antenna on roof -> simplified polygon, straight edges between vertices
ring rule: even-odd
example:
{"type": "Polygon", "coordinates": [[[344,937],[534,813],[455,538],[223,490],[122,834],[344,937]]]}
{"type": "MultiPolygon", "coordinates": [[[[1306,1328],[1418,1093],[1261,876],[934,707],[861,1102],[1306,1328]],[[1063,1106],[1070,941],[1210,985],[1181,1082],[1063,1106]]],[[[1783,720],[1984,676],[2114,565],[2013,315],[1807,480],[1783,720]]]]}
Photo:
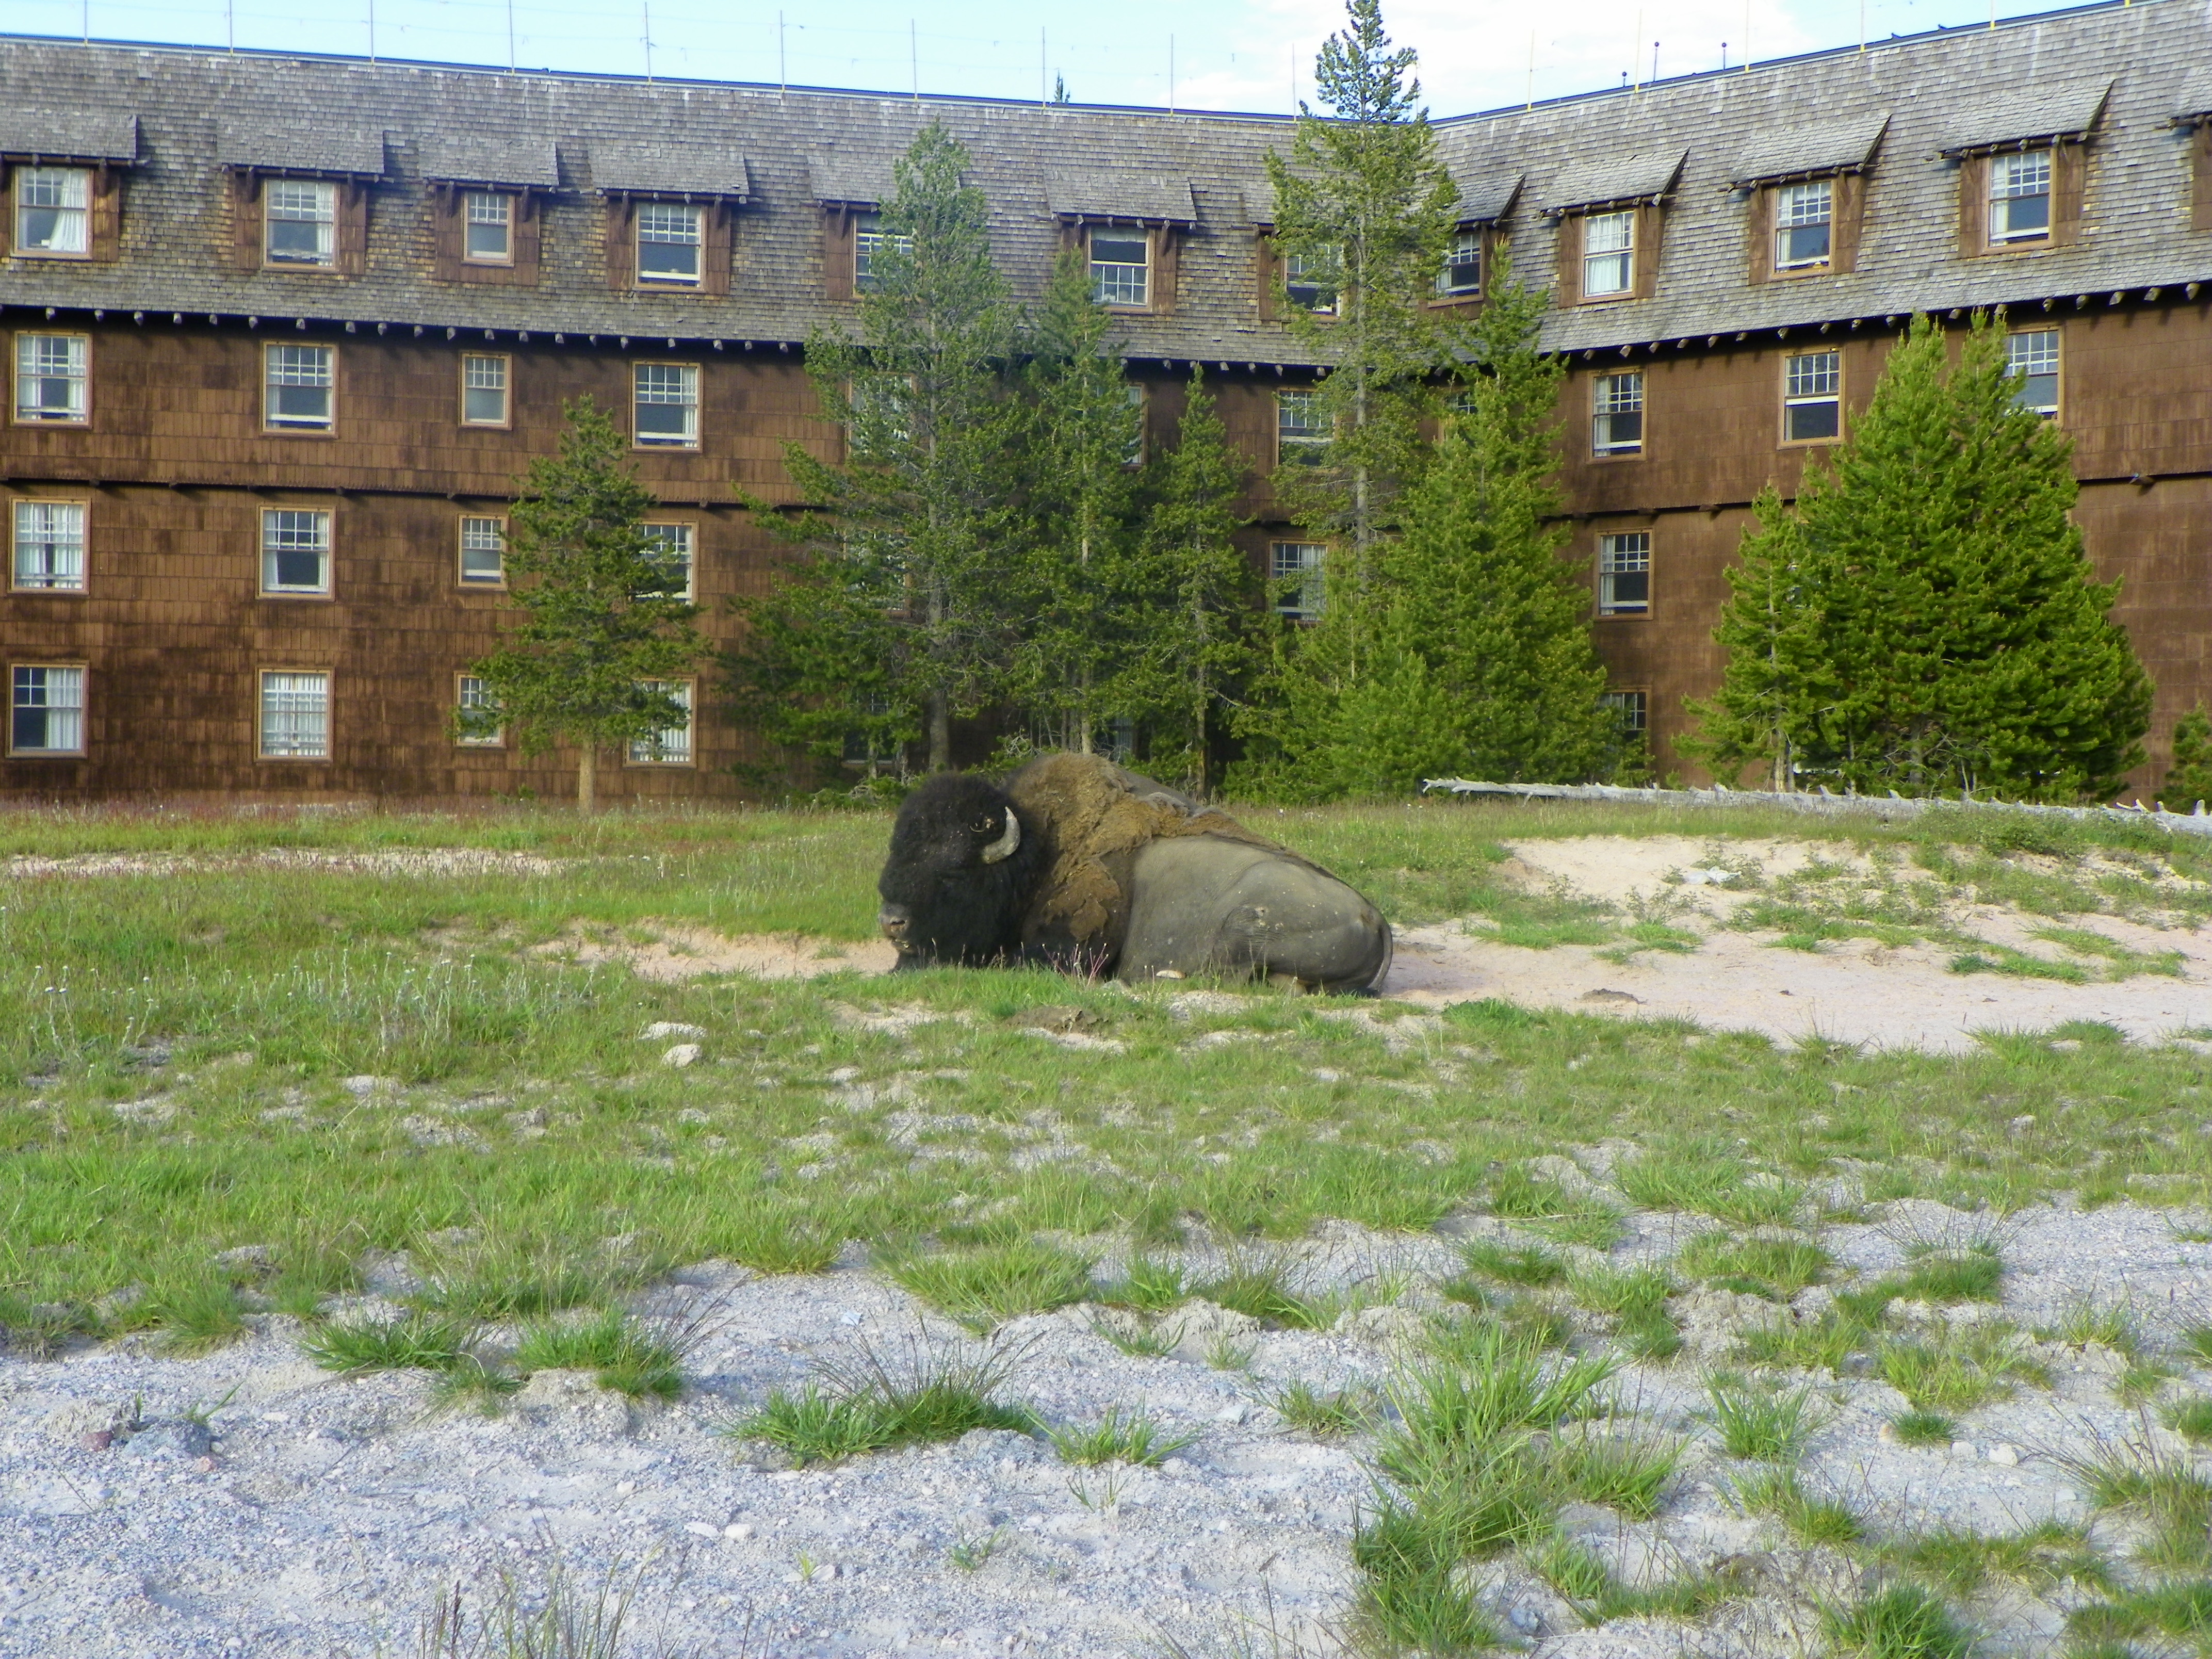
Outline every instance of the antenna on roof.
{"type": "Polygon", "coordinates": [[[642,41],[645,60],[645,77],[648,83],[653,82],[652,50],[649,0],[641,0],[643,30],[642,41]]]}
{"type": "Polygon", "coordinates": [[[510,62],[510,74],[515,74],[517,66],[516,46],[514,12],[514,0],[507,0],[507,23],[510,62]]]}
{"type": "Polygon", "coordinates": [[[1048,100],[1047,84],[1047,70],[1048,51],[1046,28],[1040,27],[1040,106],[1045,106],[1048,100]]]}
{"type": "Polygon", "coordinates": [[[785,40],[785,14],[779,9],[778,17],[779,90],[780,98],[787,89],[787,76],[785,40]]]}
{"type": "Polygon", "coordinates": [[[373,66],[376,62],[375,14],[374,0],[367,0],[367,21],[368,45],[368,61],[373,66]]]}
{"type": "Polygon", "coordinates": [[[1167,107],[1170,113],[1176,112],[1176,46],[1175,36],[1171,33],[1169,38],[1168,47],[1168,91],[1167,107]]]}
{"type": "Polygon", "coordinates": [[[910,70],[913,100],[919,103],[918,59],[918,38],[917,27],[914,18],[909,18],[910,70]]]}
{"type": "Polygon", "coordinates": [[[1533,110],[1533,92],[1534,73],[1535,65],[1536,38],[1535,32],[1532,29],[1529,38],[1527,88],[1524,109],[1533,110]]]}

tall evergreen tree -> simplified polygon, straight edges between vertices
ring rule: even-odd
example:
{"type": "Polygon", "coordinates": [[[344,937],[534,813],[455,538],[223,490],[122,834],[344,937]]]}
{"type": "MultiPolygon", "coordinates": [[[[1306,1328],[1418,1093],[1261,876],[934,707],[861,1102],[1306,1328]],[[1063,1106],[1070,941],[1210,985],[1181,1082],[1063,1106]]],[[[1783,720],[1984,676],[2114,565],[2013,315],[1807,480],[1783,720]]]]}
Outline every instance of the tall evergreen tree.
{"type": "MultiPolygon", "coordinates": [[[[1783,685],[1768,703],[1784,711],[1764,758],[1805,780],[1919,794],[1979,789],[2027,800],[2108,797],[2142,757],[2152,690],[2122,630],[2107,617],[2119,586],[2095,582],[2070,513],[2077,495],[2066,436],[2018,403],[2002,331],[1978,315],[1954,369],[1942,330],[1921,316],[1893,351],[1869,407],[1828,470],[1809,471],[1796,505],[1801,580],[1787,591],[1758,578],[1736,589],[1723,625],[1743,639],[1775,638],[1783,685]],[[1764,607],[1790,597],[1808,613],[1780,626],[1760,620],[1764,607]]],[[[1729,720],[1707,730],[1707,740],[1753,752],[1759,713],[1741,679],[1714,702],[1729,720]]]]}
{"type": "Polygon", "coordinates": [[[762,520],[801,544],[802,559],[775,592],[739,606],[752,625],[748,641],[729,661],[739,706],[771,737],[828,754],[853,730],[903,738],[920,728],[932,771],[950,767],[951,718],[984,705],[1002,691],[1012,593],[1007,579],[1016,506],[1006,479],[1021,417],[1002,380],[1015,341],[1015,319],[988,243],[986,199],[963,181],[968,152],[933,122],[898,162],[860,308],[860,338],[819,330],[807,341],[805,368],[824,416],[846,432],[845,461],[827,464],[795,442],[786,447],[786,465],[812,511],[787,521],[747,497],[762,520]]]}
{"type": "Polygon", "coordinates": [[[1830,689],[1818,647],[1818,611],[1809,599],[1811,574],[1802,524],[1770,481],[1753,504],[1756,528],[1747,528],[1740,544],[1738,563],[1723,572],[1731,592],[1714,636],[1726,655],[1722,682],[1713,698],[1687,705],[1698,729],[1677,744],[1685,756],[1702,762],[1722,780],[1734,782],[1753,763],[1765,768],[1768,788],[1781,793],[1795,789],[1798,739],[1811,730],[1830,689]]]}
{"type": "Polygon", "coordinates": [[[586,397],[564,406],[567,422],[556,456],[532,460],[511,513],[505,556],[508,599],[523,618],[498,650],[471,665],[468,672],[484,680],[490,707],[459,712],[454,723],[460,736],[485,736],[507,725],[518,728],[525,754],[538,753],[560,739],[579,744],[578,804],[583,812],[595,809],[598,753],[604,745],[658,743],[663,732],[690,726],[693,713],[685,702],[658,685],[687,674],[706,653],[706,642],[691,623],[699,608],[681,596],[690,574],[670,563],[665,545],[647,534],[643,523],[657,500],[636,478],[625,441],[605,412],[586,397]]]}
{"type": "Polygon", "coordinates": [[[2201,702],[2178,720],[2172,738],[2172,763],[2160,787],[2159,798],[2172,811],[2191,812],[2198,802],[2212,802],[2212,717],[2201,702]]]}

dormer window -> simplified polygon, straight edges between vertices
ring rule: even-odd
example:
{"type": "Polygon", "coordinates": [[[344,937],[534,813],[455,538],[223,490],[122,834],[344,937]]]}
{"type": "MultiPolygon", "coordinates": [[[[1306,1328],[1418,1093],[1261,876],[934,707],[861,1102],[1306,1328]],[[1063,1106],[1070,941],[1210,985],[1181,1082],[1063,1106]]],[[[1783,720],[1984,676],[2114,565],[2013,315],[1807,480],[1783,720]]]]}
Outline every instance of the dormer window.
{"type": "Polygon", "coordinates": [[[1149,306],[1151,295],[1151,237],[1142,227],[1112,227],[1094,224],[1086,232],[1093,301],[1103,306],[1139,308],[1149,306]]]}
{"type": "Polygon", "coordinates": [[[1482,280],[1482,234],[1479,229],[1463,228],[1455,231],[1448,246],[1444,265],[1438,276],[1437,292],[1441,295],[1455,297],[1474,297],[1480,294],[1482,280]]]}
{"type": "Polygon", "coordinates": [[[914,241],[910,235],[885,232],[880,213],[870,212],[859,215],[854,224],[854,288],[857,293],[872,292],[875,285],[875,261],[881,253],[896,249],[898,253],[911,257],[914,241]]]}
{"type": "Polygon", "coordinates": [[[702,254],[705,239],[705,209],[687,204],[641,200],[636,205],[636,274],[640,284],[696,287],[701,283],[703,270],[702,254]]]}
{"type": "Polygon", "coordinates": [[[1776,192],[1775,269],[1779,271],[1805,270],[1827,265],[1831,259],[1834,213],[1834,186],[1832,179],[1825,179],[1780,186],[1776,192]]]}
{"type": "Polygon", "coordinates": [[[464,196],[465,238],[463,257],[468,263],[506,265],[514,263],[514,197],[499,192],[470,191],[464,196]]]}
{"type": "Polygon", "coordinates": [[[337,186],[327,181],[269,178],[262,185],[264,229],[264,263],[278,267],[334,269],[337,260],[337,186]]]}
{"type": "Polygon", "coordinates": [[[13,191],[15,206],[14,250],[19,255],[86,259],[91,254],[90,217],[94,179],[89,168],[21,167],[14,170],[13,191]]]}
{"type": "Polygon", "coordinates": [[[1583,221],[1583,297],[1589,299],[1632,294],[1635,285],[1635,247],[1636,213],[1632,210],[1589,215],[1583,221]]]}
{"type": "Polygon", "coordinates": [[[2051,152],[2047,148],[1991,156],[1990,165],[1988,240],[1994,246],[2049,240],[2051,223],[2051,152]]]}
{"type": "Polygon", "coordinates": [[[1283,276],[1286,295],[1291,304],[1316,316],[1334,316],[1337,307],[1337,293],[1328,281],[1328,261],[1318,255],[1289,252],[1283,256],[1283,276]]]}

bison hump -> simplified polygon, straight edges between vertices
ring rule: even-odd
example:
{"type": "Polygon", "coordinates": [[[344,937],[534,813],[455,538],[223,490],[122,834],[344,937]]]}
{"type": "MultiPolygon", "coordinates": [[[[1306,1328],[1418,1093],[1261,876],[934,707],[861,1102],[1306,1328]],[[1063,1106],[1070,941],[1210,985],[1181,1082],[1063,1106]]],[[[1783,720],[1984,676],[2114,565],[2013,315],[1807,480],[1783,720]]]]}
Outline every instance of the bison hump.
{"type": "Polygon", "coordinates": [[[1099,757],[1057,752],[1030,762],[1011,776],[1005,787],[1027,831],[1039,834],[1047,847],[1045,866],[1023,927],[1024,943],[1050,947],[1074,946],[1117,957],[1128,921],[1131,872],[1137,851],[1152,841],[1176,836],[1211,836],[1283,851],[1222,812],[1099,757]]]}

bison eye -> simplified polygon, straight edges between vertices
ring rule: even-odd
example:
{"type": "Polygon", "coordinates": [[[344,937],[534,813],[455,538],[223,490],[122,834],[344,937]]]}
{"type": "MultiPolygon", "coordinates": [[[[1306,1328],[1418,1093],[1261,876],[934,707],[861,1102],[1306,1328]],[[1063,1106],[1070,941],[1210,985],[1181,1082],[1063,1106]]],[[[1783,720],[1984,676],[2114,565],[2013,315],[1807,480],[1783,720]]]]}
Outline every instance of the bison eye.
{"type": "Polygon", "coordinates": [[[990,817],[981,817],[974,821],[970,827],[973,832],[978,834],[988,834],[994,831],[997,826],[990,817]]]}

